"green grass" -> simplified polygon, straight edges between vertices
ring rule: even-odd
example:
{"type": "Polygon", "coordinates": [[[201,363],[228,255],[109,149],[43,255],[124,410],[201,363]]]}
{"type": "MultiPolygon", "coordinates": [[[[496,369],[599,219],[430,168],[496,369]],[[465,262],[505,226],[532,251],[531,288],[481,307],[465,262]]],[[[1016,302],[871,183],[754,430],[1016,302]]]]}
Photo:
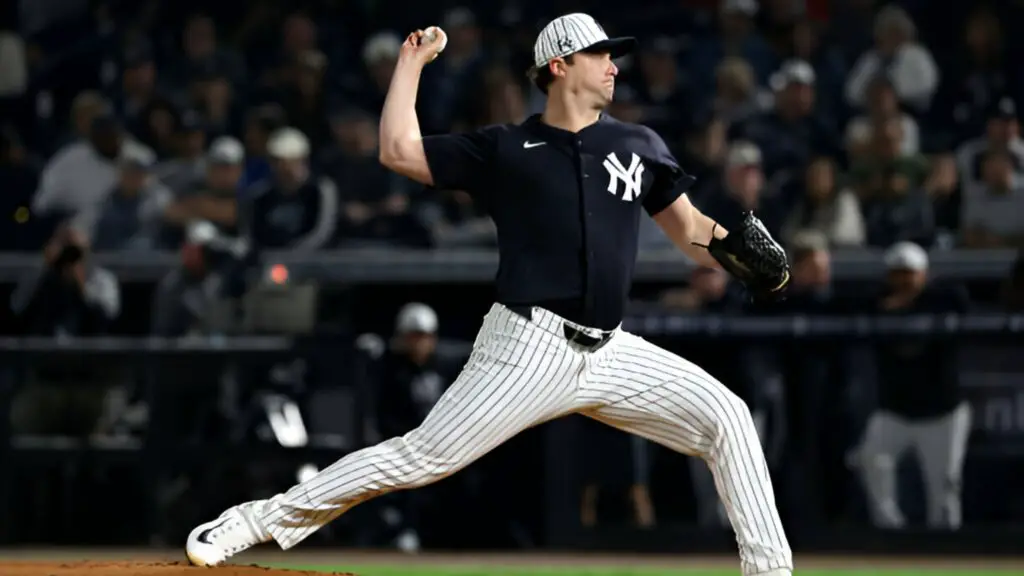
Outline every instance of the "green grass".
{"type": "MultiPolygon", "coordinates": [[[[572,568],[480,567],[463,566],[450,568],[436,567],[419,568],[408,566],[289,566],[284,567],[300,570],[312,570],[328,572],[350,572],[362,576],[698,576],[739,576],[739,570],[703,569],[626,568],[622,567],[604,568],[572,568]]],[[[797,570],[794,576],[1005,576],[1024,574],[1021,570],[987,570],[983,571],[970,569],[954,570],[910,569],[861,569],[819,569],[797,570]]]]}

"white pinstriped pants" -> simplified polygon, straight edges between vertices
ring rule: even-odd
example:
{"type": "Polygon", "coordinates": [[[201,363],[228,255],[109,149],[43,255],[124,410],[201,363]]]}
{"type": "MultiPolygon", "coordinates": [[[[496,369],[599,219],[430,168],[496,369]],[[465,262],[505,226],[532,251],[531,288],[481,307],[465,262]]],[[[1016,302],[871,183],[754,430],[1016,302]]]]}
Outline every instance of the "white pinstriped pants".
{"type": "Polygon", "coordinates": [[[792,555],[776,509],[771,480],[756,430],[746,404],[698,366],[621,329],[604,345],[591,353],[565,340],[562,317],[536,307],[531,321],[496,303],[485,317],[466,367],[417,429],[346,456],[317,475],[268,501],[261,519],[266,529],[283,549],[290,548],[356,504],[393,490],[419,488],[455,473],[525,429],[573,412],[577,412],[680,452],[707,460],[737,537],[744,575],[792,569],[792,555]]]}

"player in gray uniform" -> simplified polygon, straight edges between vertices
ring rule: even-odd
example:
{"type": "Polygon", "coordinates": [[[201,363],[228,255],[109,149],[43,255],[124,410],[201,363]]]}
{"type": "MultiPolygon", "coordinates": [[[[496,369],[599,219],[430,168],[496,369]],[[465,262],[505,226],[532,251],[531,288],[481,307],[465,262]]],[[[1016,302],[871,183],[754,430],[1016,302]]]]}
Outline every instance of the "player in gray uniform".
{"type": "Polygon", "coordinates": [[[641,217],[651,216],[681,250],[704,266],[721,266],[741,279],[753,293],[776,294],[789,282],[785,253],[748,213],[730,232],[695,209],[685,193],[695,180],[683,172],[659,136],[644,126],[620,122],[602,114],[613,95],[617,68],[612,60],[635,47],[634,38],[610,38],[591,16],[577,13],[559,17],[543,28],[535,44],[534,83],[548,95],[545,112],[519,124],[486,127],[471,133],[422,137],[415,108],[421,70],[437,55],[445,36],[413,32],[404,43],[382,114],[380,160],[393,171],[433,187],[467,191],[488,210],[498,229],[500,262],[496,302],[487,313],[463,371],[416,430],[346,456],[311,479],[271,498],[238,505],[192,531],[187,544],[188,558],[197,565],[216,565],[257,543],[273,541],[287,550],[358,503],[388,492],[421,487],[454,474],[526,428],[575,412],[707,461],[737,537],[743,574],[782,576],[792,573],[791,551],[778,514],[768,469],[747,404],[698,366],[621,329],[635,262],[641,217]]]}

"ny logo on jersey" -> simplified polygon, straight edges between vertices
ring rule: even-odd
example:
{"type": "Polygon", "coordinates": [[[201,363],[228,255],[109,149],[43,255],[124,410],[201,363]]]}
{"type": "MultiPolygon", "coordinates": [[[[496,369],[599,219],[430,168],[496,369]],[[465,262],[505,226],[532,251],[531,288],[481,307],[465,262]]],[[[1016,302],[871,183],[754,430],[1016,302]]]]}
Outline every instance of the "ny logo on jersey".
{"type": "Polygon", "coordinates": [[[628,168],[626,169],[614,153],[609,153],[603,164],[609,175],[608,192],[618,196],[618,181],[622,182],[625,189],[622,197],[622,201],[631,201],[640,196],[642,187],[642,179],[644,171],[644,166],[636,153],[632,153],[631,160],[628,168]]]}

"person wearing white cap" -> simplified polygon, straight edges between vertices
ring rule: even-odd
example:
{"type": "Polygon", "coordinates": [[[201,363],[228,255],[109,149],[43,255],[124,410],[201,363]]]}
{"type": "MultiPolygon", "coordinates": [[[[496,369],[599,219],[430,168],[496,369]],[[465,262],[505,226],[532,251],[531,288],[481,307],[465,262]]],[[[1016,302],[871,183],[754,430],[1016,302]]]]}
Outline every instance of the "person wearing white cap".
{"type": "Polygon", "coordinates": [[[769,232],[774,235],[778,234],[782,224],[783,210],[777,199],[765,194],[765,173],[761,148],[756,144],[748,140],[736,140],[731,143],[728,149],[721,177],[719,194],[709,194],[701,208],[718,221],[726,220],[732,214],[750,211],[756,211],[769,232]]]}
{"type": "Polygon", "coordinates": [[[422,364],[433,352],[436,347],[436,334],[438,327],[438,320],[436,312],[429,305],[414,302],[407,304],[401,308],[396,318],[395,334],[402,340],[395,345],[400,349],[410,354],[416,362],[422,364]]]}
{"type": "MultiPolygon", "coordinates": [[[[897,486],[897,465],[906,451],[916,452],[925,489],[926,523],[930,528],[957,529],[962,523],[961,500],[961,479],[973,414],[960,389],[957,345],[946,340],[911,336],[903,338],[889,338],[875,345],[877,377],[877,408],[870,416],[855,457],[865,489],[872,521],[879,528],[903,528],[907,521],[900,507],[897,486]]],[[[966,292],[959,286],[928,283],[929,257],[920,245],[901,241],[885,251],[884,260],[888,273],[887,291],[878,304],[882,314],[896,316],[923,314],[944,316],[967,313],[969,307],[966,292]]]]}
{"type": "MultiPolygon", "coordinates": [[[[439,369],[436,353],[437,343],[438,315],[429,305],[418,302],[410,302],[401,307],[396,317],[394,332],[388,352],[384,357],[375,388],[376,431],[380,437],[388,438],[402,435],[422,421],[433,407],[451,381],[439,369]]],[[[407,552],[417,551],[420,546],[418,530],[424,500],[421,494],[414,492],[406,492],[391,500],[390,515],[397,533],[394,543],[400,549],[407,552]]]]}
{"type": "Polygon", "coordinates": [[[88,234],[93,249],[97,251],[150,250],[158,248],[163,210],[172,198],[172,192],[151,175],[156,158],[155,154],[145,149],[125,147],[118,158],[119,180],[105,201],[94,210],[82,211],[73,218],[72,226],[88,234]]]}
{"type": "Polygon", "coordinates": [[[311,479],[269,499],[244,503],[193,529],[185,549],[193,564],[216,565],[244,549],[272,540],[287,550],[357,503],[391,491],[418,488],[452,475],[526,429],[569,413],[577,413],[659,443],[679,453],[698,456],[711,467],[738,541],[744,575],[787,576],[792,572],[792,554],[778,513],[766,461],[748,405],[702,368],[622,329],[635,264],[641,218],[652,218],[680,250],[702,266],[730,268],[737,275],[765,268],[760,256],[770,257],[772,271],[756,278],[769,298],[785,290],[789,280],[785,254],[754,215],[743,214],[743,233],[730,236],[728,230],[695,208],[686,194],[695,179],[684,172],[661,137],[647,126],[618,121],[604,113],[614,96],[618,69],[614,60],[631,52],[637,43],[630,37],[611,38],[589,14],[573,13],[555,18],[538,33],[530,75],[547,97],[544,111],[520,123],[491,126],[467,133],[422,136],[416,104],[423,68],[441,54],[448,37],[437,26],[411,33],[402,47],[380,119],[380,162],[393,172],[434,188],[465,192],[485,206],[496,224],[499,259],[495,302],[485,317],[464,370],[416,429],[341,459],[311,479]]]}
{"type": "Polygon", "coordinates": [[[200,221],[211,223],[224,233],[235,234],[237,220],[239,183],[242,175],[245,157],[244,148],[240,141],[232,137],[223,136],[214,140],[210,145],[204,157],[205,170],[204,181],[177,192],[177,197],[164,211],[165,232],[166,240],[174,245],[179,245],[183,239],[185,229],[190,223],[200,221]]]}
{"type": "Polygon", "coordinates": [[[292,127],[285,127],[272,132],[267,143],[267,154],[271,160],[272,178],[256,185],[248,192],[251,197],[250,220],[247,224],[250,240],[257,246],[271,249],[314,250],[323,247],[333,239],[338,220],[339,200],[335,184],[328,178],[312,175],[309,162],[310,142],[302,132],[292,127]]]}
{"type": "Polygon", "coordinates": [[[369,74],[370,80],[370,86],[360,87],[358,91],[365,95],[367,108],[375,111],[382,106],[402,45],[402,38],[393,32],[383,31],[373,35],[364,44],[362,54],[363,62],[369,74]]]}
{"type": "Polygon", "coordinates": [[[929,49],[918,42],[916,26],[907,11],[895,4],[888,4],[878,12],[875,21],[875,46],[861,54],[848,74],[844,92],[847,103],[854,109],[863,107],[870,82],[881,72],[886,71],[890,77],[901,104],[908,106],[919,112],[927,111],[939,87],[940,71],[929,49]]]}

